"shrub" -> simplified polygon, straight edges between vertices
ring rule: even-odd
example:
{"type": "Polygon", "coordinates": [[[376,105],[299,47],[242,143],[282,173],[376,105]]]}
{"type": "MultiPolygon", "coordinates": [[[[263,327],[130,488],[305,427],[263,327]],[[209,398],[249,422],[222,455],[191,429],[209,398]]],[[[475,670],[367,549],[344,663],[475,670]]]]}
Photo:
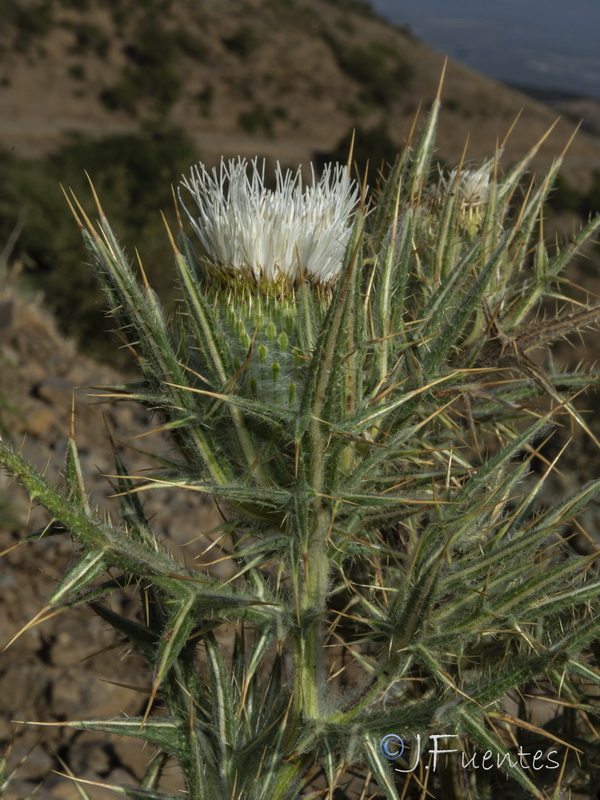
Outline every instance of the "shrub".
{"type": "Polygon", "coordinates": [[[234,53],[243,59],[249,58],[260,45],[260,40],[254,30],[249,25],[241,25],[231,37],[223,39],[223,43],[227,49],[234,53]]]}
{"type": "Polygon", "coordinates": [[[174,40],[179,51],[197,61],[203,61],[208,54],[208,50],[205,44],[197,37],[184,28],[178,28],[174,33],[174,40]]]}
{"type": "Polygon", "coordinates": [[[196,98],[198,102],[202,116],[207,117],[211,116],[212,107],[214,99],[214,88],[211,84],[207,84],[202,90],[197,93],[196,98]]]}
{"type": "Polygon", "coordinates": [[[112,86],[101,91],[100,98],[102,102],[108,110],[112,111],[123,110],[133,115],[135,114],[142,93],[137,81],[137,77],[136,73],[129,69],[125,69],[117,83],[112,86]]]}
{"type": "Polygon", "coordinates": [[[339,8],[343,11],[356,14],[368,18],[376,18],[377,15],[370,0],[327,0],[328,3],[339,8]]]}
{"type": "Polygon", "coordinates": [[[83,64],[78,63],[70,66],[68,71],[70,76],[75,80],[80,81],[85,80],[86,76],[86,72],[85,68],[83,64]]]}
{"type": "Polygon", "coordinates": [[[263,133],[270,137],[274,134],[273,124],[275,115],[273,111],[262,104],[257,102],[251,109],[238,115],[238,123],[240,128],[247,133],[252,134],[263,133]]]}
{"type": "Polygon", "coordinates": [[[133,40],[124,47],[124,51],[130,63],[125,68],[116,84],[104,90],[101,94],[101,101],[111,110],[123,110],[135,115],[140,103],[147,102],[161,115],[165,116],[170,108],[180,97],[182,86],[182,79],[173,64],[178,52],[177,43],[177,34],[164,28],[160,18],[154,13],[146,14],[137,27],[133,40]]]}
{"type": "Polygon", "coordinates": [[[357,165],[359,174],[364,174],[368,164],[370,170],[375,171],[383,167],[384,172],[394,163],[397,153],[397,147],[390,137],[384,123],[374,128],[364,129],[359,126],[347,132],[345,136],[341,139],[333,150],[327,153],[322,153],[317,156],[320,163],[331,161],[346,164],[354,141],[352,156],[353,164],[357,165]]]}
{"type": "Polygon", "coordinates": [[[72,25],[74,37],[74,43],[70,49],[71,53],[77,55],[86,55],[92,52],[99,56],[100,58],[105,59],[111,47],[111,39],[99,26],[82,21],[72,25]]]}
{"type": "Polygon", "coordinates": [[[21,213],[25,213],[25,224],[17,245],[17,255],[26,264],[26,279],[44,292],[46,303],[56,315],[62,330],[77,339],[84,350],[113,360],[120,353],[107,344],[105,332],[110,325],[105,318],[103,301],[96,284],[85,264],[85,255],[78,236],[62,211],[64,201],[58,183],[83,191],[85,184],[84,170],[88,171],[100,189],[111,196],[108,206],[121,216],[119,234],[127,238],[140,237],[148,242],[147,269],[164,298],[172,296],[172,281],[162,268],[161,261],[169,258],[165,242],[155,224],[161,211],[172,207],[170,184],[176,180],[188,163],[198,156],[194,147],[182,130],[161,127],[148,129],[140,135],[115,135],[96,140],[77,139],[52,156],[36,160],[21,160],[7,153],[0,154],[0,180],[4,188],[0,201],[0,239],[7,239],[21,213]]]}
{"type": "Polygon", "coordinates": [[[119,80],[113,86],[102,91],[100,97],[105,106],[110,110],[121,110],[126,111],[132,115],[136,115],[140,103],[145,102],[149,103],[160,115],[165,116],[170,108],[180,97],[182,86],[182,81],[177,72],[164,66],[155,69],[147,67],[133,68],[129,67],[125,68],[119,80]]]}
{"type": "Polygon", "coordinates": [[[397,51],[391,51],[375,43],[364,46],[347,46],[328,35],[328,40],[340,67],[346,74],[361,86],[361,99],[366,103],[378,105],[387,105],[398,97],[411,80],[413,72],[411,65],[397,51]]]}
{"type": "Polygon", "coordinates": [[[48,34],[54,22],[53,5],[52,0],[40,0],[30,5],[26,6],[18,0],[4,0],[2,11],[3,24],[13,24],[15,31],[14,47],[21,52],[28,52],[34,43],[48,34]]]}
{"type": "Polygon", "coordinates": [[[60,0],[61,4],[67,8],[71,8],[80,12],[85,12],[89,11],[90,7],[90,0],[60,0]]]}

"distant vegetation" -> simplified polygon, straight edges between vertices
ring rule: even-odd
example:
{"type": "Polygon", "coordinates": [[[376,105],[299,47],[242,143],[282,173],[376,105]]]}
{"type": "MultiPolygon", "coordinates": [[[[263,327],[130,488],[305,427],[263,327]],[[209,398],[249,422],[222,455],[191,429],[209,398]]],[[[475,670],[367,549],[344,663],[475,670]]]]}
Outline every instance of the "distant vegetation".
{"type": "Polygon", "coordinates": [[[390,137],[386,126],[382,124],[369,130],[358,126],[354,130],[349,130],[332,151],[318,154],[318,160],[321,165],[329,161],[333,161],[346,164],[352,146],[352,161],[356,166],[360,175],[364,175],[367,165],[372,176],[380,169],[393,164],[397,156],[398,148],[390,137]]]}
{"type": "Polygon", "coordinates": [[[328,31],[323,31],[323,37],[331,48],[339,66],[346,75],[359,84],[361,88],[359,97],[365,104],[386,106],[398,98],[409,85],[413,75],[413,67],[397,49],[373,42],[363,46],[350,46],[342,42],[328,31]]]}
{"type": "Polygon", "coordinates": [[[282,106],[268,107],[257,101],[249,111],[241,112],[238,116],[238,123],[240,128],[251,135],[258,135],[263,134],[271,137],[275,135],[274,125],[277,119],[287,119],[287,111],[282,106]]]}
{"type": "Polygon", "coordinates": [[[366,17],[372,18],[377,16],[377,15],[371,3],[367,0],[327,0],[328,4],[338,7],[343,10],[359,14],[366,17]]]}
{"type": "Polygon", "coordinates": [[[243,25],[230,37],[223,39],[223,43],[228,49],[244,59],[248,59],[252,54],[260,45],[260,38],[256,33],[253,28],[247,25],[243,25]]]}
{"type": "Polygon", "coordinates": [[[2,23],[8,30],[11,26],[14,31],[14,39],[11,45],[19,52],[27,52],[35,41],[49,32],[54,21],[53,9],[54,5],[53,0],[40,0],[25,6],[21,0],[5,0],[2,4],[2,23]]]}
{"type": "Polygon", "coordinates": [[[0,152],[0,179],[3,189],[0,199],[0,242],[6,242],[20,217],[24,215],[24,224],[14,255],[23,261],[25,281],[30,287],[43,292],[46,303],[56,315],[62,330],[78,339],[85,350],[108,357],[115,349],[104,345],[106,338],[103,333],[112,325],[104,316],[105,304],[86,261],[80,233],[69,212],[59,184],[71,187],[84,203],[92,219],[96,218],[84,172],[88,172],[108,213],[120,222],[118,233],[124,245],[135,241],[140,247],[144,266],[155,289],[167,300],[172,292],[171,254],[158,217],[161,210],[170,216],[173,205],[171,187],[199,156],[190,141],[180,130],[155,128],[137,135],[113,136],[95,140],[75,140],[52,156],[34,160],[17,159],[7,152],[0,152]]]}
{"type": "MultiPolygon", "coordinates": [[[[205,3],[197,0],[146,0],[142,5],[124,0],[2,0],[3,24],[0,34],[0,52],[18,51],[30,65],[38,61],[57,59],[57,46],[61,49],[62,72],[67,80],[65,89],[92,106],[98,104],[100,113],[117,112],[139,120],[167,123],[175,105],[186,103],[190,110],[190,119],[212,118],[234,104],[238,127],[248,134],[268,137],[295,131],[300,125],[289,101],[283,96],[269,102],[275,70],[289,66],[276,56],[271,68],[264,58],[259,68],[255,54],[266,44],[280,46],[270,35],[273,8],[287,24],[327,43],[343,77],[344,96],[337,100],[338,120],[360,120],[365,113],[383,118],[406,93],[413,76],[413,66],[403,52],[404,37],[399,37],[397,46],[363,34],[364,20],[379,19],[369,0],[327,0],[314,6],[301,0],[265,2],[265,13],[254,13],[236,0],[205,3]],[[201,81],[191,69],[190,59],[198,64],[201,81]],[[253,82],[246,83],[246,70],[253,75],[253,82]],[[232,18],[229,8],[240,11],[232,18]],[[253,93],[254,86],[265,91],[253,93]]],[[[307,91],[318,99],[328,92],[313,69],[307,91]]],[[[11,75],[0,76],[0,89],[10,86],[11,75]]],[[[339,81],[334,81],[330,92],[339,94],[339,81]]]]}
{"type": "Polygon", "coordinates": [[[102,92],[101,99],[110,110],[121,109],[135,115],[139,103],[145,101],[150,103],[159,114],[165,115],[171,107],[180,97],[183,82],[175,63],[177,55],[182,51],[200,58],[204,55],[203,46],[195,41],[191,35],[183,30],[167,31],[158,13],[149,13],[140,19],[134,32],[133,38],[123,49],[128,61],[118,81],[111,87],[102,92]]]}

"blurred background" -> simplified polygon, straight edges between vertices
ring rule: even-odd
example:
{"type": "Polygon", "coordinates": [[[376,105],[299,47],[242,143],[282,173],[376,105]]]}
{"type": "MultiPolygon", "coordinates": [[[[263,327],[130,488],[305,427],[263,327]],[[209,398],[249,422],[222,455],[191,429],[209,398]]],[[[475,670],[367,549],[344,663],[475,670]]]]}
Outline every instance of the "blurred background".
{"type": "Polygon", "coordinates": [[[439,0],[421,0],[418,4],[403,0],[374,0],[374,8],[392,21],[407,25],[414,34],[428,44],[490,77],[512,84],[528,92],[545,90],[554,94],[563,93],[565,97],[600,99],[600,53],[598,49],[598,32],[600,28],[600,7],[595,0],[573,0],[567,4],[559,0],[497,0],[492,4],[485,4],[472,0],[454,0],[450,3],[439,0]]]}
{"type": "MultiPolygon", "coordinates": [[[[455,166],[465,153],[466,164],[478,166],[504,142],[501,164],[505,169],[530,148],[561,118],[538,152],[532,170],[542,170],[565,148],[579,122],[583,125],[565,156],[562,172],[547,208],[544,233],[564,243],[600,205],[600,56],[595,45],[600,19],[598,0],[494,0],[418,0],[143,0],[0,0],[0,423],[27,455],[52,475],[61,468],[70,424],[73,388],[118,383],[135,376],[129,351],[116,340],[60,185],[73,189],[92,218],[96,217],[84,171],[92,178],[105,210],[130,256],[138,250],[150,282],[168,305],[174,297],[172,260],[160,213],[175,226],[172,188],[197,160],[214,166],[222,156],[257,156],[292,167],[346,159],[354,130],[357,169],[368,169],[370,186],[394,159],[415,121],[418,127],[437,91],[445,56],[449,55],[436,156],[441,168],[455,166]]],[[[90,653],[112,645],[101,623],[83,609],[26,632],[0,659],[0,742],[11,739],[14,719],[63,719],[144,711],[146,676],[140,675],[141,694],[119,684],[129,677],[116,650],[90,660],[90,653]]],[[[43,744],[33,750],[7,797],[24,797],[42,779],[41,800],[77,797],[76,787],[50,773],[64,762],[80,776],[109,783],[136,783],[147,759],[135,743],[59,729],[44,729],[43,744]]],[[[6,641],[39,611],[72,553],[71,544],[54,537],[29,550],[14,549],[0,566],[0,640],[6,641]]],[[[129,405],[95,407],[86,388],[76,391],[76,434],[86,478],[95,502],[107,512],[111,488],[101,474],[112,472],[112,454],[104,423],[118,440],[129,442],[149,427],[149,420],[129,405]]],[[[212,524],[209,509],[199,522],[195,497],[170,495],[146,500],[156,529],[176,547],[212,524]]],[[[5,477],[0,476],[0,551],[44,520],[5,477]]],[[[598,248],[593,246],[572,264],[564,290],[580,302],[593,301],[600,292],[598,248]]],[[[564,469],[562,490],[588,479],[598,463],[597,450],[585,440],[564,469]]],[[[571,363],[598,358],[596,332],[583,342],[557,348],[555,356],[571,363]]],[[[149,465],[140,449],[161,450],[160,440],[145,438],[126,451],[130,470],[149,465]]],[[[14,757],[23,757],[41,736],[30,727],[16,739],[14,757]]],[[[178,789],[175,772],[165,791],[178,789]]],[[[95,788],[93,797],[113,796],[95,788]]]]}

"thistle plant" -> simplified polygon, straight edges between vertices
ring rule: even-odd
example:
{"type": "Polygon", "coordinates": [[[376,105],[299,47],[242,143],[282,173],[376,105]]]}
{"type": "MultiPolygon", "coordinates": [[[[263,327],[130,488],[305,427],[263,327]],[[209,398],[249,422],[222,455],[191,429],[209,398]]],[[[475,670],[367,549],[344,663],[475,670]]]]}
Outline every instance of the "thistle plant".
{"type": "MultiPolygon", "coordinates": [[[[600,683],[589,653],[600,632],[597,545],[587,556],[576,556],[565,541],[579,514],[600,489],[597,479],[553,504],[542,501],[555,461],[536,479],[530,465],[557,424],[588,427],[573,398],[600,377],[583,369],[563,373],[541,357],[551,341],[595,324],[600,308],[583,305],[544,319],[541,305],[548,299],[563,301],[561,272],[600,224],[592,219],[565,248],[549,251],[542,236],[543,207],[562,160],[558,158],[540,183],[524,179],[537,147],[502,175],[498,156],[471,173],[463,165],[441,179],[432,168],[439,98],[418,137],[413,136],[380,187],[369,194],[338,167],[302,185],[300,173],[276,172],[276,189],[268,190],[259,162],[226,161],[213,173],[198,165],[183,180],[178,194],[193,228],[192,238],[168,230],[180,289],[180,310],[169,320],[141,270],[130,263],[96,200],[100,221],[94,226],[73,196],[69,198],[116,322],[140,361],[141,381],[105,389],[104,397],[140,403],[155,415],[174,448],[150,476],[132,476],[119,456],[112,479],[120,505],[121,524],[108,524],[89,504],[73,438],[69,442],[62,487],[52,484],[3,443],[0,459],[49,513],[49,524],[25,541],[68,532],[81,550],[33,625],[49,611],[87,603],[149,662],[154,677],[144,717],[70,721],[73,728],[137,737],[180,761],[192,800],[272,800],[335,797],[492,797],[497,784],[513,796],[562,797],[561,788],[593,781],[589,756],[597,745],[596,705],[588,686],[600,683]],[[178,561],[153,534],[141,501],[144,491],[182,489],[216,498],[224,516],[218,530],[197,533],[237,565],[228,581],[178,561]],[[558,713],[543,729],[512,708],[535,685],[558,713]],[[124,617],[111,610],[104,599],[124,588],[141,596],[139,617],[124,617]],[[458,751],[486,760],[483,770],[457,761],[458,751]]],[[[162,798],[155,768],[141,786],[115,789],[132,798],[162,798]]]]}

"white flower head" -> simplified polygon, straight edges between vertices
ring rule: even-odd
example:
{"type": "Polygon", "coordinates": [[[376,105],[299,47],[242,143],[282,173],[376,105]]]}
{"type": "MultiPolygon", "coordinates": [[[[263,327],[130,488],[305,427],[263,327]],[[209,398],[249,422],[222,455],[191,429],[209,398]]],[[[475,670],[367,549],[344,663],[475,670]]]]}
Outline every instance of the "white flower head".
{"type": "Polygon", "coordinates": [[[446,177],[440,172],[437,186],[432,191],[434,202],[441,204],[448,195],[454,192],[458,193],[459,207],[461,212],[472,220],[479,217],[488,200],[490,187],[490,174],[492,163],[488,162],[478,169],[460,169],[456,166],[446,177]]]}
{"type": "Polygon", "coordinates": [[[358,184],[350,178],[345,166],[327,164],[319,180],[311,166],[312,179],[305,185],[302,180],[301,170],[284,172],[278,162],[275,171],[276,188],[272,190],[265,187],[265,161],[260,166],[257,157],[248,164],[244,158],[221,160],[220,168],[209,172],[202,163],[192,167],[191,174],[180,182],[191,194],[198,208],[198,214],[190,212],[179,196],[204,249],[207,261],[223,273],[235,277],[249,277],[259,285],[298,285],[305,279],[318,286],[330,286],[341,272],[345,250],[352,230],[353,218],[360,194],[358,184]]]}

